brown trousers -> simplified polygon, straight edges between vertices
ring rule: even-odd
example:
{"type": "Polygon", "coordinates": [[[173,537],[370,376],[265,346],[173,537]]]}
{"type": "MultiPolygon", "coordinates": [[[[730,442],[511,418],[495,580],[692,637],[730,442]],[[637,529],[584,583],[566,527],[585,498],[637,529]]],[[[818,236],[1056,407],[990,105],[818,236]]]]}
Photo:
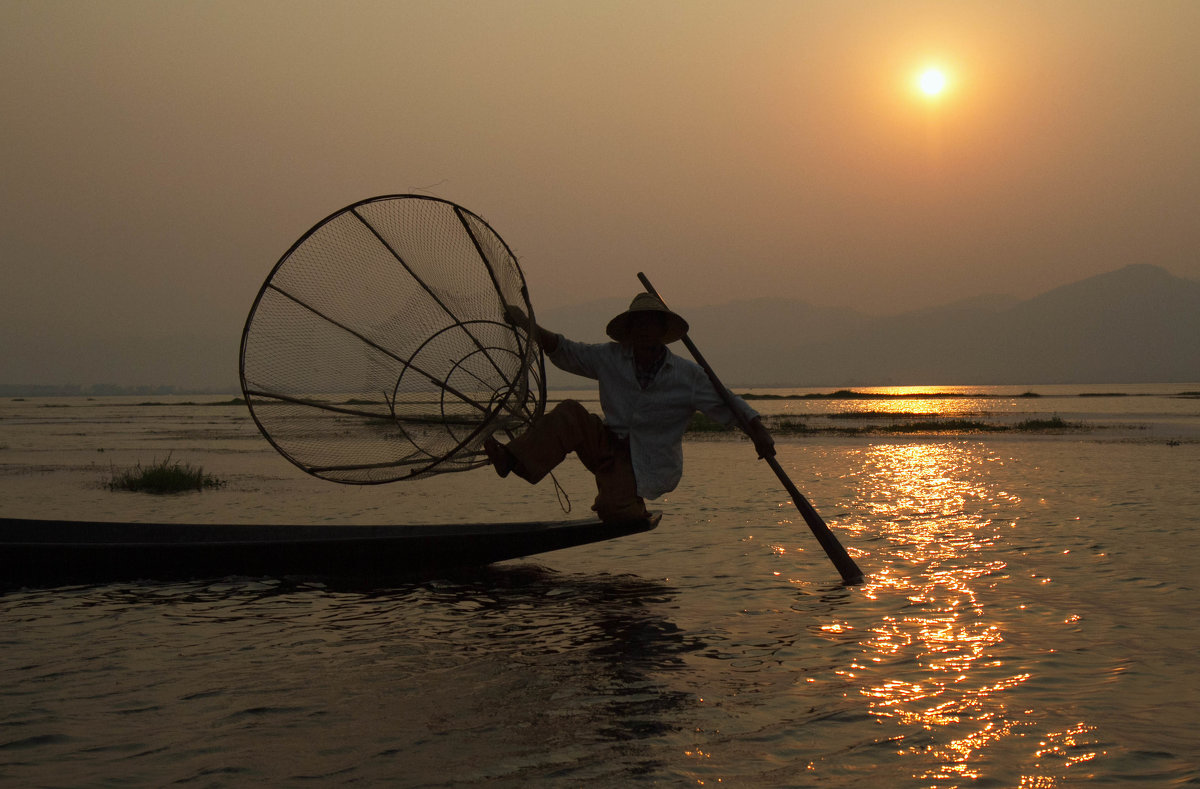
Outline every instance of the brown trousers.
{"type": "Polygon", "coordinates": [[[605,521],[629,520],[643,518],[648,514],[643,499],[638,496],[628,442],[619,438],[595,415],[590,413],[578,402],[566,399],[537,421],[524,433],[513,440],[507,447],[517,461],[513,473],[532,483],[538,483],[571,452],[575,452],[583,464],[595,477],[598,492],[592,509],[605,521]]]}

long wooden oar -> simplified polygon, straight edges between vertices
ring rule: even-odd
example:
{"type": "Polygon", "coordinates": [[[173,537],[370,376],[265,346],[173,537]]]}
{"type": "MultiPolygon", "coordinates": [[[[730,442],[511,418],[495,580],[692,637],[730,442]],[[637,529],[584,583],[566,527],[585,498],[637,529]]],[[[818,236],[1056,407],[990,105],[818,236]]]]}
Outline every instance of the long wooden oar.
{"type": "MultiPolygon", "coordinates": [[[[763,457],[768,463],[792,498],[794,504],[841,575],[844,583],[851,584],[862,583],[864,575],[821,517],[787,475],[774,456],[763,457]]],[[[750,426],[741,412],[733,403],[731,393],[722,384],[695,344],[685,334],[682,340],[689,351],[708,376],[714,388],[725,401],[743,429],[749,434],[750,426]]],[[[639,272],[637,276],[647,291],[665,303],[661,296],[643,273],[639,272]]]]}

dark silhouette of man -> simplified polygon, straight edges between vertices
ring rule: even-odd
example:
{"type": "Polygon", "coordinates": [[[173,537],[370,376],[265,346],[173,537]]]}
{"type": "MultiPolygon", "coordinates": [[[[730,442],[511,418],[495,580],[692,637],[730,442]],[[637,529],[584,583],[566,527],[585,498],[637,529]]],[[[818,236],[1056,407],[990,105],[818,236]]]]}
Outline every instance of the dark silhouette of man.
{"type": "MultiPolygon", "coordinates": [[[[694,413],[699,411],[726,425],[739,420],[699,364],[673,354],[666,346],[687,334],[688,323],[648,292],[634,298],[628,310],[611,319],[605,331],[614,342],[594,344],[575,342],[533,324],[530,331],[551,362],[562,370],[598,381],[603,420],[573,400],[564,400],[506,446],[489,437],[483,445],[491,463],[502,478],[512,473],[535,484],[573,452],[595,477],[598,491],[593,508],[603,521],[637,520],[648,516],[644,502],[674,490],[682,476],[682,437],[694,413]]],[[[731,395],[734,406],[741,412],[760,457],[775,455],[774,442],[757,413],[738,397],[731,395]]],[[[526,326],[530,321],[518,307],[508,307],[508,320],[526,326]]]]}

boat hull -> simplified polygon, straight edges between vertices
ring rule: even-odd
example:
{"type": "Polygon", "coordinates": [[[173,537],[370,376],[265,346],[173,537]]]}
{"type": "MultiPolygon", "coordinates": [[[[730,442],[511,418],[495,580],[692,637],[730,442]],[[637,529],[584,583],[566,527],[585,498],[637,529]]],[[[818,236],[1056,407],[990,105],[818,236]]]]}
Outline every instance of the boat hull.
{"type": "Polygon", "coordinates": [[[7,586],[62,582],[97,582],[106,580],[275,575],[332,576],[368,579],[427,574],[451,568],[478,566],[648,531],[656,527],[662,515],[655,513],[649,519],[606,524],[596,520],[508,523],[388,526],[346,525],[228,525],[123,523],[14,519],[0,519],[0,584],[7,586]]]}

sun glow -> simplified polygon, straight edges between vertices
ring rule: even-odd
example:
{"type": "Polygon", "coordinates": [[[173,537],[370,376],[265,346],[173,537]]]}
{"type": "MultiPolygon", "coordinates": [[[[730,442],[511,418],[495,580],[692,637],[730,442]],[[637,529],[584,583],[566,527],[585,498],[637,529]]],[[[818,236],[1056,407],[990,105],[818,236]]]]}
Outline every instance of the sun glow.
{"type": "Polygon", "coordinates": [[[924,70],[918,76],[917,83],[919,90],[925,95],[931,98],[937,97],[946,91],[948,83],[948,79],[945,72],[938,68],[931,67],[924,70]]]}

